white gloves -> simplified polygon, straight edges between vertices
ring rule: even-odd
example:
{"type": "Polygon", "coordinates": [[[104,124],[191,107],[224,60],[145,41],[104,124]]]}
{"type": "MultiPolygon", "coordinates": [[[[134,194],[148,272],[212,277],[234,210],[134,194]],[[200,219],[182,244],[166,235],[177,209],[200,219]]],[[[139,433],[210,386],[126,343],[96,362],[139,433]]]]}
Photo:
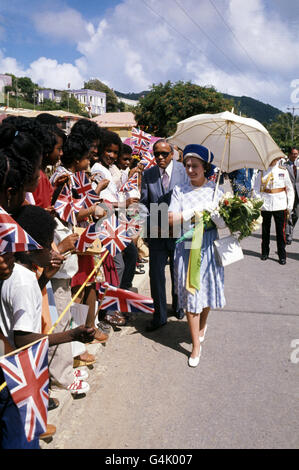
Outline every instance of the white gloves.
{"type": "Polygon", "coordinates": [[[215,212],[211,213],[211,219],[214,223],[218,229],[225,229],[226,227],[225,221],[224,220],[220,215],[218,211],[213,211],[215,212]]]}
{"type": "Polygon", "coordinates": [[[184,221],[186,222],[190,220],[191,220],[191,219],[195,214],[194,209],[185,209],[184,211],[183,209],[182,216],[184,221]]]}

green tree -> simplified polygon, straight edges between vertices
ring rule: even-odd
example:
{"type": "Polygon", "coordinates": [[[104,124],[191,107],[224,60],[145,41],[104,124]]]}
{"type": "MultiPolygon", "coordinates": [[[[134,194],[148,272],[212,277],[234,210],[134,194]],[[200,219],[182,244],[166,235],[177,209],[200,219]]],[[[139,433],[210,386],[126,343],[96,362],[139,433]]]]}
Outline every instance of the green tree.
{"type": "Polygon", "coordinates": [[[274,140],[284,153],[288,153],[289,149],[293,146],[299,147],[299,117],[297,116],[294,117],[294,137],[292,142],[292,131],[293,117],[291,113],[282,113],[273,121],[268,125],[266,125],[268,131],[274,140]]]}
{"type": "Polygon", "coordinates": [[[31,79],[28,77],[21,77],[17,79],[17,84],[18,90],[22,95],[28,102],[33,103],[33,98],[34,90],[38,88],[38,85],[33,83],[31,79]]]}
{"type": "Polygon", "coordinates": [[[57,103],[53,100],[48,99],[44,99],[42,103],[40,104],[40,108],[46,111],[47,110],[59,110],[60,108],[59,104],[57,103]]]}
{"type": "Polygon", "coordinates": [[[97,79],[92,79],[87,82],[84,83],[84,88],[98,91],[106,93],[106,111],[109,112],[115,112],[119,111],[119,104],[116,96],[113,90],[99,80],[97,79]]]}
{"type": "Polygon", "coordinates": [[[233,105],[231,100],[227,100],[223,98],[222,94],[217,92],[213,87],[203,87],[187,82],[180,81],[175,83],[168,81],[164,84],[152,85],[150,92],[140,99],[139,104],[134,110],[135,118],[141,128],[154,135],[164,137],[169,136],[175,133],[177,123],[182,120],[197,114],[206,113],[215,113],[231,109],[233,105]]]}
{"type": "Polygon", "coordinates": [[[73,95],[71,96],[65,91],[64,90],[61,94],[61,101],[59,104],[59,109],[65,110],[70,112],[74,114],[78,114],[83,116],[88,117],[88,113],[85,108],[85,106],[80,103],[73,95]]]}

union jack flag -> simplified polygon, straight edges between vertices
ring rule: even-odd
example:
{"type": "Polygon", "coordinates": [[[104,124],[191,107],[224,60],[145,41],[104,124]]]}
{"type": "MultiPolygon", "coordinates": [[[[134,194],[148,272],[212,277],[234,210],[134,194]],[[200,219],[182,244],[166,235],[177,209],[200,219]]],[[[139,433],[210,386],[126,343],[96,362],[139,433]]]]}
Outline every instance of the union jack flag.
{"type": "Polygon", "coordinates": [[[136,173],[128,179],[127,182],[122,185],[119,190],[121,192],[125,192],[123,191],[129,192],[133,190],[138,190],[138,173],[136,173]]]}
{"type": "Polygon", "coordinates": [[[98,238],[99,238],[100,232],[96,227],[97,223],[92,223],[84,230],[75,243],[76,248],[79,252],[83,252],[86,251],[89,246],[98,238]]]}
{"type": "Polygon", "coordinates": [[[45,432],[47,426],[48,392],[49,377],[48,370],[48,338],[44,338],[29,348],[20,352],[12,356],[3,357],[0,361],[0,365],[3,371],[4,377],[13,400],[18,408],[28,442],[32,441],[36,437],[45,432]]]}
{"type": "Polygon", "coordinates": [[[131,244],[131,239],[128,235],[126,229],[126,225],[118,220],[114,213],[111,216],[103,221],[100,226],[100,230],[99,237],[103,246],[109,251],[112,257],[113,257],[119,252],[123,251],[130,242],[131,244]]]}
{"type": "Polygon", "coordinates": [[[142,157],[140,163],[144,164],[145,165],[144,170],[146,170],[156,165],[157,165],[155,158],[150,152],[146,152],[142,157]]]}
{"type": "Polygon", "coordinates": [[[75,173],[72,177],[73,185],[74,188],[80,196],[80,197],[84,197],[83,207],[88,208],[99,201],[100,199],[99,195],[92,189],[92,185],[88,178],[87,174],[83,171],[75,173]]]}
{"type": "Polygon", "coordinates": [[[134,153],[138,152],[137,153],[142,155],[149,150],[149,148],[151,141],[151,135],[146,133],[143,131],[139,129],[135,128],[132,129],[131,138],[131,142],[133,146],[133,151],[134,153]]]}
{"type": "Polygon", "coordinates": [[[142,223],[142,219],[140,218],[138,213],[134,213],[131,216],[121,211],[119,213],[119,221],[125,225],[128,236],[132,237],[138,234],[143,225],[142,223]]]}
{"type": "Polygon", "coordinates": [[[0,252],[10,252],[29,251],[42,248],[15,220],[0,206],[0,252]]]}
{"type": "Polygon", "coordinates": [[[131,140],[133,144],[141,145],[148,148],[150,144],[151,140],[151,135],[146,133],[138,128],[133,128],[131,134],[131,140]]]}
{"type": "Polygon", "coordinates": [[[82,207],[83,209],[84,199],[86,198],[80,199],[73,199],[72,195],[70,190],[65,187],[58,197],[54,205],[54,209],[58,214],[61,219],[69,223],[74,224],[75,214],[79,212],[82,207]]]}
{"type": "Polygon", "coordinates": [[[154,311],[153,299],[127,290],[117,288],[105,282],[100,284],[98,292],[100,300],[102,300],[101,309],[105,309],[116,310],[123,312],[138,312],[153,313],[154,311]]]}

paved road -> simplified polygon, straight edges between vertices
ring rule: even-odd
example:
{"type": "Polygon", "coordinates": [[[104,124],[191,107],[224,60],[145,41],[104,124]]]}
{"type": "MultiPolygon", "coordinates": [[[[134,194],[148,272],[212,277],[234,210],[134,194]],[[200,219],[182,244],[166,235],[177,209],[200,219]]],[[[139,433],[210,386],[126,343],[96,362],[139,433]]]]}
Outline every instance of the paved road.
{"type": "MultiPolygon", "coordinates": [[[[180,321],[170,316],[168,325],[156,332],[146,334],[144,330],[148,315],[140,315],[128,326],[114,333],[105,347],[101,346],[97,352],[97,363],[90,373],[91,390],[84,399],[62,401],[62,408],[49,413],[49,421],[57,425],[57,434],[50,444],[42,444],[43,448],[122,449],[146,449],[295,448],[299,448],[299,365],[292,360],[299,357],[292,342],[299,337],[299,314],[298,310],[299,288],[298,278],[299,246],[299,227],[297,227],[293,244],[288,249],[288,260],[285,266],[278,265],[275,241],[271,241],[270,259],[264,262],[259,259],[261,236],[258,232],[242,242],[245,259],[226,268],[225,275],[225,291],[227,303],[224,309],[210,313],[208,330],[199,367],[193,370],[186,365],[191,347],[186,320],[180,321]]],[[[150,294],[147,278],[139,292],[150,294]]]]}

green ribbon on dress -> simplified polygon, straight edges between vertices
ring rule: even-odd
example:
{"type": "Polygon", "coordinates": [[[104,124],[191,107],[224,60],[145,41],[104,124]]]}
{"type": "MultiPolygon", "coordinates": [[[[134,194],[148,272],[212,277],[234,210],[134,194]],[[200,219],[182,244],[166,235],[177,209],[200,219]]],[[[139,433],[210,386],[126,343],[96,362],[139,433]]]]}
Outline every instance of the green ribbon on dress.
{"type": "Polygon", "coordinates": [[[201,255],[202,241],[203,237],[204,227],[203,217],[200,217],[198,224],[196,224],[193,235],[192,240],[189,259],[187,276],[186,281],[186,288],[190,293],[195,294],[195,290],[200,290],[200,277],[201,255]]]}

